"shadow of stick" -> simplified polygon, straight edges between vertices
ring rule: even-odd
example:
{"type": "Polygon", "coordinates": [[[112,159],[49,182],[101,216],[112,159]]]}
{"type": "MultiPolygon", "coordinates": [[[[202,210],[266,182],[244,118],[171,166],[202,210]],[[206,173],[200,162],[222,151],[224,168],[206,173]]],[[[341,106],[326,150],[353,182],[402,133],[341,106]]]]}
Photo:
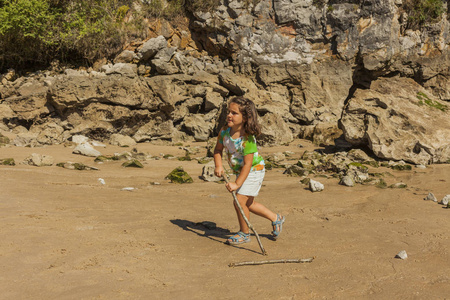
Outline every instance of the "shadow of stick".
{"type": "MultiPolygon", "coordinates": [[[[213,222],[205,221],[196,223],[186,220],[177,219],[173,220],[170,220],[171,223],[178,226],[184,230],[197,234],[198,236],[205,237],[209,239],[219,243],[226,244],[224,241],[231,235],[229,230],[224,228],[218,227],[213,222]]],[[[261,253],[253,250],[237,246],[238,245],[228,245],[235,248],[261,254],[261,253]]]]}

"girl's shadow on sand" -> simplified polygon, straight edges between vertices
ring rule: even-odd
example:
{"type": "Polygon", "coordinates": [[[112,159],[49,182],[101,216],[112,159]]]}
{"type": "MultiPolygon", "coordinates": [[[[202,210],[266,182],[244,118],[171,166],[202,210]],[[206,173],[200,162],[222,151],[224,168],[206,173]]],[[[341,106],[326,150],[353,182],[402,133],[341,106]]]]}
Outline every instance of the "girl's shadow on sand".
{"type": "MultiPolygon", "coordinates": [[[[199,236],[205,237],[211,240],[224,244],[227,239],[232,235],[230,230],[216,226],[215,222],[205,221],[196,223],[186,220],[177,219],[173,220],[170,220],[171,223],[178,226],[184,230],[197,234],[199,236]]],[[[229,245],[236,248],[253,252],[260,253],[253,250],[241,247],[234,245],[229,245]]],[[[261,235],[260,233],[259,237],[265,237],[269,239],[273,239],[271,235],[261,235]]]]}

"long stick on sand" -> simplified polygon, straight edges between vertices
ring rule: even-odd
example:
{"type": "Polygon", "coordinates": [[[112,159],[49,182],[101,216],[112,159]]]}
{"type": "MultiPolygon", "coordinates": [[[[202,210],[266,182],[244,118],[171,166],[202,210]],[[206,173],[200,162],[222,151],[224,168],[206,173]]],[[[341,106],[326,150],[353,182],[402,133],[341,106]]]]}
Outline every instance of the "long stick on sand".
{"type": "Polygon", "coordinates": [[[244,266],[253,265],[272,264],[281,263],[309,263],[313,261],[315,257],[310,257],[312,258],[300,259],[281,259],[275,260],[255,261],[251,261],[234,263],[230,263],[228,267],[244,266]]]}
{"type": "MultiPolygon", "coordinates": [[[[240,212],[248,227],[252,230],[256,237],[261,250],[263,255],[267,255],[267,254],[260,240],[260,238],[258,234],[249,221],[245,215],[243,210],[237,198],[235,190],[234,192],[233,190],[232,194],[235,202],[240,212]]],[[[227,184],[229,182],[226,174],[224,172],[223,177],[223,178],[227,184]]]]}

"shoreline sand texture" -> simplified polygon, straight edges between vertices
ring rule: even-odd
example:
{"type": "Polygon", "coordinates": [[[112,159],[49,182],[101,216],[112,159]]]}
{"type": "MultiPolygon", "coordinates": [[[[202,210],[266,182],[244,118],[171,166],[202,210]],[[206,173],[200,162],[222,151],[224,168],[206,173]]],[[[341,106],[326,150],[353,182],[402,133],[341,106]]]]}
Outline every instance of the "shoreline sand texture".
{"type": "MultiPolygon", "coordinates": [[[[450,271],[449,248],[450,211],[431,201],[422,200],[432,191],[439,201],[449,193],[450,165],[434,165],[410,171],[394,171],[386,168],[393,176],[386,177],[387,185],[402,182],[409,186],[403,189],[381,189],[374,186],[358,185],[349,188],[338,184],[339,179],[317,177],[325,186],[324,192],[312,193],[297,178],[282,174],[282,168],[267,171],[265,182],[258,199],[273,210],[287,216],[284,230],[278,242],[269,239],[271,227],[268,221],[253,215],[251,219],[269,256],[262,256],[256,239],[252,236],[252,242],[241,246],[228,246],[223,243],[238,227],[231,196],[221,184],[199,180],[203,165],[193,161],[180,161],[167,159],[144,161],[144,169],[123,168],[120,161],[97,164],[93,158],[72,154],[72,148],[56,145],[40,148],[0,147],[0,158],[14,157],[17,166],[0,166],[0,239],[0,279],[2,283],[2,299],[312,299],[446,299],[450,294],[450,271]],[[55,167],[36,167],[19,164],[32,153],[51,155],[56,163],[64,161],[80,162],[101,169],[97,171],[79,171],[55,167]],[[307,258],[315,256],[315,261],[307,264],[280,264],[229,268],[229,263],[254,260],[307,258]],[[167,182],[164,177],[177,166],[183,166],[195,183],[179,185],[167,182]],[[403,249],[409,255],[405,261],[394,257],[403,249]],[[214,222],[217,227],[209,230],[199,222],[214,222]],[[135,191],[120,191],[125,187],[135,187],[135,191]],[[98,178],[103,178],[106,184],[99,183],[98,178]]],[[[135,146],[141,152],[157,155],[161,153],[183,156],[185,152],[178,147],[145,143],[135,146]]],[[[280,151],[293,151],[296,158],[313,145],[306,141],[297,141],[287,146],[260,149],[263,156],[280,151]],[[305,144],[305,148],[297,148],[298,142],[305,144]]],[[[107,155],[132,150],[108,145],[98,150],[107,155]]]]}

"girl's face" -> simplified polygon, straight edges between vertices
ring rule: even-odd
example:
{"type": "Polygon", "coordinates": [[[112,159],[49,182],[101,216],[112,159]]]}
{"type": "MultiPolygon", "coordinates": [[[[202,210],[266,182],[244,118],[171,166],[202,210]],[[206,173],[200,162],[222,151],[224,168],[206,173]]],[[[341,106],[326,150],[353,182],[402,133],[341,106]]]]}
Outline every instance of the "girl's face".
{"type": "Polygon", "coordinates": [[[240,129],[244,122],[245,121],[243,116],[241,112],[240,111],[240,107],[238,104],[234,103],[230,103],[229,108],[228,106],[227,123],[228,127],[231,127],[235,129],[240,129]]]}

